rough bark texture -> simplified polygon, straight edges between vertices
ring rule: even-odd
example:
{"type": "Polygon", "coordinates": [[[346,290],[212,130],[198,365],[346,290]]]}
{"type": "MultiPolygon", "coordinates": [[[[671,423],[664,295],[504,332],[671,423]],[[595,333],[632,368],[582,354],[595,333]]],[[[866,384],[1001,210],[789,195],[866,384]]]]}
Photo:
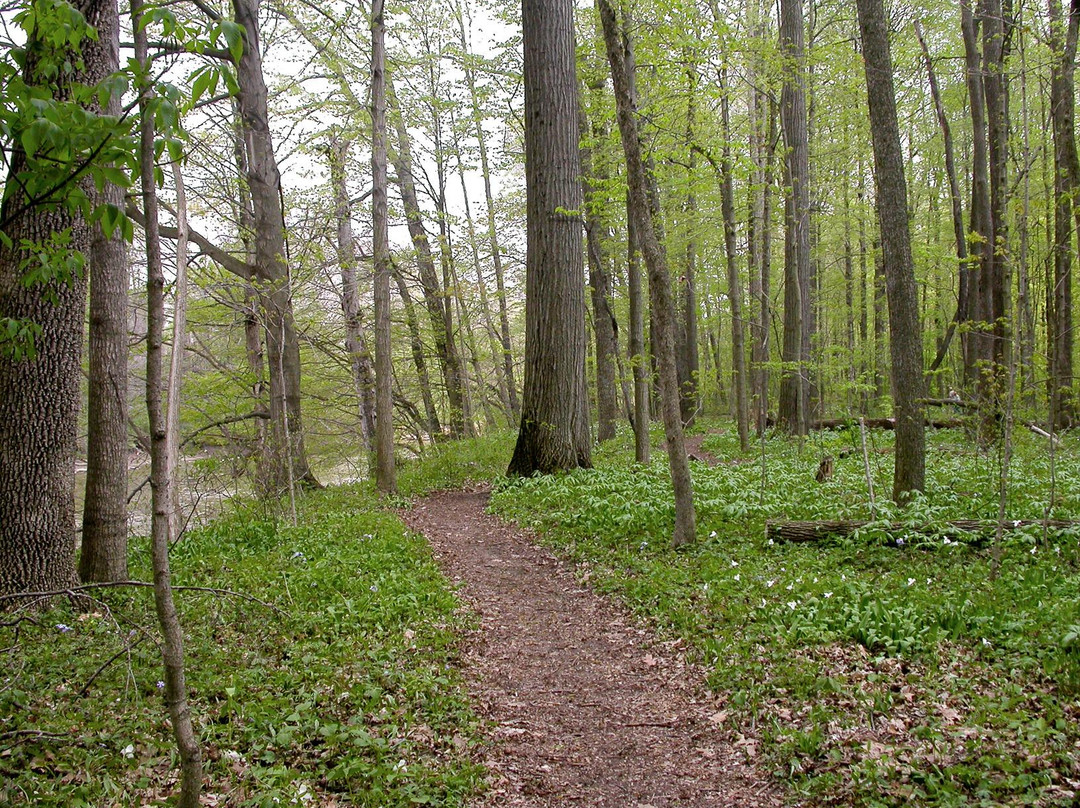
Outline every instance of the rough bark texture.
{"type": "MultiPolygon", "coordinates": [[[[127,549],[128,529],[127,517],[128,411],[127,335],[128,261],[126,245],[118,229],[109,239],[99,227],[94,227],[88,259],[90,295],[89,318],[87,424],[87,465],[79,572],[82,582],[125,581],[128,577],[127,549]]],[[[106,60],[103,71],[109,74],[117,69],[119,53],[119,16],[114,0],[105,3],[109,10],[99,18],[97,46],[106,60]]],[[[124,189],[108,182],[98,196],[98,204],[111,204],[123,210],[124,189]]],[[[120,115],[120,97],[110,97],[105,111],[111,115],[120,115]]]]}
{"type": "Polygon", "coordinates": [[[656,346],[665,436],[675,498],[675,523],[672,543],[678,548],[695,540],[696,525],[691,478],[686,453],[680,409],[674,341],[675,309],[666,259],[654,225],[655,214],[649,202],[649,184],[642,156],[636,111],[632,94],[624,44],[614,10],[608,0],[597,0],[604,36],[606,51],[612,74],[618,121],[626,161],[630,200],[630,210],[648,272],[652,318],[652,331],[656,346]]]}
{"type": "MultiPolygon", "coordinates": [[[[27,288],[22,282],[21,263],[32,255],[18,246],[24,241],[42,245],[55,235],[69,230],[68,255],[88,255],[93,235],[85,221],[61,204],[54,207],[30,207],[16,216],[26,201],[14,181],[7,182],[0,218],[14,217],[4,232],[17,247],[0,246],[0,317],[31,321],[42,329],[35,340],[36,356],[17,360],[7,351],[0,351],[0,594],[60,589],[75,583],[75,521],[74,480],[80,376],[87,283],[84,269],[74,272],[70,280],[57,279],[27,288]]],[[[109,62],[103,41],[86,42],[82,55],[83,68],[72,79],[93,84],[103,78],[109,62]]],[[[103,0],[75,3],[90,24],[116,29],[116,6],[103,0]]],[[[41,80],[38,71],[40,42],[32,34],[27,44],[26,80],[31,85],[41,80]]],[[[9,178],[27,169],[27,157],[18,147],[10,152],[9,178]]],[[[62,80],[51,87],[56,98],[68,98],[69,86],[62,80]]]]}
{"type": "Polygon", "coordinates": [[[527,222],[525,375],[520,429],[508,473],[523,476],[591,465],[588,399],[585,372],[585,318],[578,110],[572,1],[568,0],[523,0],[527,222]]]}
{"type": "Polygon", "coordinates": [[[274,152],[268,114],[268,99],[259,44],[258,0],[233,0],[234,20],[245,28],[243,54],[237,65],[238,105],[243,125],[247,153],[248,185],[254,217],[255,266],[263,310],[266,356],[269,373],[269,408],[271,433],[268,445],[272,470],[271,493],[279,495],[300,481],[316,482],[307,462],[301,417],[300,368],[299,340],[293,316],[289,268],[287,262],[280,174],[274,152]]]}
{"type": "Polygon", "coordinates": [[[805,36],[802,0],[783,0],[780,4],[780,50],[785,62],[780,114],[784,139],[786,179],[790,189],[785,204],[786,235],[785,239],[784,308],[782,360],[785,364],[781,381],[779,411],[779,421],[792,433],[805,435],[810,391],[806,352],[808,320],[807,313],[810,309],[810,226],[808,123],[806,100],[805,36]]]}
{"type": "Polygon", "coordinates": [[[387,170],[387,140],[384,0],[373,0],[371,15],[372,60],[371,66],[372,170],[373,248],[375,269],[374,296],[376,332],[375,359],[376,389],[376,484],[381,492],[396,493],[396,471],[394,453],[393,407],[393,376],[391,349],[390,295],[390,264],[387,198],[388,183],[387,170]]]}
{"type": "Polygon", "coordinates": [[[1067,21],[1063,20],[1060,0],[1048,0],[1050,23],[1050,45],[1053,52],[1050,88],[1050,106],[1054,151],[1054,189],[1055,197],[1052,289],[1047,294],[1048,382],[1050,401],[1051,430],[1072,425],[1076,416],[1076,408],[1073,373],[1072,278],[1074,195],[1077,189],[1076,181],[1080,173],[1075,136],[1075,97],[1074,80],[1080,10],[1072,2],[1067,21]]]}
{"type": "Polygon", "coordinates": [[[863,50],[875,164],[878,208],[889,311],[892,384],[896,421],[896,441],[893,495],[899,502],[912,491],[922,491],[925,483],[925,435],[923,423],[923,389],[922,334],[918,313],[918,301],[909,229],[906,181],[892,76],[893,70],[883,0],[858,0],[857,7],[863,50]]]}
{"type": "Polygon", "coordinates": [[[633,424],[635,435],[635,459],[637,463],[646,464],[650,463],[650,420],[651,416],[649,359],[646,354],[644,337],[645,309],[640,260],[639,242],[636,225],[633,217],[629,215],[630,202],[628,193],[627,200],[627,267],[630,329],[628,352],[632,368],[634,395],[634,413],[633,424]]]}

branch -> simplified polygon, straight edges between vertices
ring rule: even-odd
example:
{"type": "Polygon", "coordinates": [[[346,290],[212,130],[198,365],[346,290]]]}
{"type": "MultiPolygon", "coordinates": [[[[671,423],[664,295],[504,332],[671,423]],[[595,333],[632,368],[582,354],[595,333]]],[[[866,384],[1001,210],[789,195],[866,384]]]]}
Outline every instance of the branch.
{"type": "MultiPolygon", "coordinates": [[[[250,281],[256,277],[256,269],[251,265],[237,258],[213,243],[199,232],[189,229],[188,238],[193,242],[208,256],[229,272],[245,280],[250,281]]],[[[126,208],[126,215],[145,229],[146,219],[142,212],[134,204],[128,204],[126,208]]],[[[174,240],[178,238],[178,230],[174,227],[159,225],[160,236],[174,240]]]]}
{"type": "MultiPolygon", "coordinates": [[[[4,594],[0,596],[0,604],[10,600],[31,599],[43,599],[66,595],[74,597],[81,592],[97,589],[129,587],[138,588],[154,588],[154,583],[134,580],[104,582],[85,584],[57,590],[4,594]]],[[[192,586],[172,586],[175,591],[194,591],[234,597],[256,603],[280,615],[285,615],[281,609],[269,603],[242,592],[212,587],[192,586]]]]}

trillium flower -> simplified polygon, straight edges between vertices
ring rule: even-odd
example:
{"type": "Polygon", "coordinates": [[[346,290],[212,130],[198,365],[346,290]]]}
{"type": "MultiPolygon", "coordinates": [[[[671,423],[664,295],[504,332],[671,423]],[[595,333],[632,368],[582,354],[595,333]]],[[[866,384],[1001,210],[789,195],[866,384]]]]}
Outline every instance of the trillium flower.
{"type": "Polygon", "coordinates": [[[907,581],[907,586],[911,586],[912,585],[916,582],[916,578],[908,578],[907,581]]]}
{"type": "Polygon", "coordinates": [[[56,629],[63,633],[67,633],[73,631],[71,627],[63,623],[56,624],[56,629]]]}
{"type": "Polygon", "coordinates": [[[773,587],[775,583],[775,579],[770,579],[766,581],[766,586],[769,588],[773,587]]]}
{"type": "Polygon", "coordinates": [[[830,591],[828,592],[823,593],[823,597],[826,599],[831,598],[833,594],[834,593],[830,591]]]}
{"type": "Polygon", "coordinates": [[[1033,555],[1035,555],[1037,551],[1037,547],[1035,547],[1033,546],[1030,550],[1030,554],[1033,555]]]}
{"type": "Polygon", "coordinates": [[[740,574],[736,574],[734,577],[734,581],[739,582],[741,578],[740,574]]]}
{"type": "Polygon", "coordinates": [[[900,536],[896,541],[897,546],[904,546],[905,542],[904,538],[900,536]]]}
{"type": "Polygon", "coordinates": [[[717,536],[717,532],[714,530],[710,532],[710,538],[716,538],[717,536]]]}
{"type": "Polygon", "coordinates": [[[156,685],[157,689],[164,689],[165,685],[166,684],[162,681],[160,680],[156,682],[156,685]]]}
{"type": "Polygon", "coordinates": [[[790,609],[794,611],[797,607],[798,604],[797,601],[792,600],[794,601],[789,601],[787,604],[790,609]]]}
{"type": "Polygon", "coordinates": [[[738,562],[737,561],[733,559],[730,563],[731,567],[734,568],[738,566],[738,562]]]}
{"type": "Polygon", "coordinates": [[[792,591],[794,585],[792,584],[788,584],[786,588],[787,591],[792,591]]]}

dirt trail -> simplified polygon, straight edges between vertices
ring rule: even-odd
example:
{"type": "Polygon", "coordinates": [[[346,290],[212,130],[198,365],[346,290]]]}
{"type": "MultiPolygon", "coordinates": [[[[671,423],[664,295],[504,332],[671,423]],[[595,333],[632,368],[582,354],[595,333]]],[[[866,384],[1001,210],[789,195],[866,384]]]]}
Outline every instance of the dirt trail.
{"type": "Polygon", "coordinates": [[[482,760],[492,773],[491,788],[481,804],[495,806],[603,806],[613,808],[672,808],[676,806],[771,806],[784,804],[775,783],[747,763],[747,742],[735,742],[719,723],[721,706],[704,689],[699,672],[688,667],[678,643],[661,643],[614,602],[580,586],[565,565],[534,545],[526,533],[484,513],[487,492],[448,492],[421,500],[403,516],[411,528],[427,536],[446,575],[462,585],[462,596],[480,616],[481,627],[467,644],[464,669],[475,704],[494,724],[493,739],[482,760]]]}

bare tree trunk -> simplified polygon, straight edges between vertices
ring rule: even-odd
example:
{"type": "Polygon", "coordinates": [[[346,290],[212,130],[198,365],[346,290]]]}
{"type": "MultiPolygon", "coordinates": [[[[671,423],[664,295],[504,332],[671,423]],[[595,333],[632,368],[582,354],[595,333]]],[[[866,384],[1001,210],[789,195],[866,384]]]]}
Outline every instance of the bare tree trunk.
{"type": "Polygon", "coordinates": [[[1052,290],[1048,297],[1048,364],[1050,412],[1054,414],[1050,427],[1051,432],[1074,423],[1076,412],[1073,372],[1072,280],[1074,195],[1077,191],[1077,155],[1074,118],[1075,102],[1074,79],[1080,12],[1075,3],[1070,3],[1068,19],[1063,20],[1060,0],[1048,0],[1050,23],[1050,46],[1053,53],[1050,90],[1050,109],[1054,149],[1054,234],[1052,290]]]}
{"type": "Polygon", "coordinates": [[[389,281],[391,271],[388,232],[387,191],[387,141],[384,0],[373,0],[371,15],[372,58],[371,65],[371,86],[373,214],[373,247],[375,271],[374,288],[375,321],[376,429],[376,484],[380,491],[391,494],[397,491],[394,449],[390,299],[389,281]]]}
{"type": "MultiPolygon", "coordinates": [[[[403,117],[398,109],[395,119],[398,147],[394,160],[400,192],[410,235],[416,254],[424,300],[431,325],[450,410],[450,436],[458,438],[465,434],[464,408],[464,395],[461,379],[461,360],[455,343],[448,294],[440,285],[429,241],[422,218],[414,179],[410,139],[403,117]]],[[[393,96],[392,86],[388,79],[387,86],[388,98],[393,96]]]]}
{"type": "MultiPolygon", "coordinates": [[[[602,207],[597,200],[594,182],[602,185],[608,178],[605,171],[602,175],[593,163],[591,148],[581,145],[582,177],[585,206],[585,230],[595,341],[597,408],[598,427],[596,439],[600,442],[615,438],[615,423],[618,409],[616,397],[615,372],[615,360],[617,356],[616,321],[610,305],[611,287],[611,275],[608,269],[609,258],[604,243],[604,235],[607,229],[603,216],[602,207]]],[[[586,131],[588,123],[583,111],[579,122],[582,132],[586,131]]],[[[592,134],[596,137],[603,135],[601,127],[595,125],[592,134]]]]}
{"type": "Polygon", "coordinates": [[[585,376],[585,310],[582,247],[578,93],[576,76],[572,0],[523,0],[527,225],[525,375],[520,429],[508,474],[525,476],[591,465],[587,384],[585,376]]]}
{"type": "Polygon", "coordinates": [[[653,329],[657,345],[662,407],[668,456],[675,498],[675,526],[672,543],[676,548],[694,541],[696,533],[692,486],[681,421],[674,351],[674,308],[665,254],[653,224],[654,215],[648,200],[648,181],[642,158],[636,111],[631,91],[624,45],[614,11],[609,0],[597,0],[608,59],[611,67],[619,127],[626,161],[631,201],[631,210],[648,270],[653,329]]]}
{"type": "Polygon", "coordinates": [[[345,342],[358,409],[361,438],[368,454],[374,457],[376,432],[375,405],[375,375],[361,320],[355,242],[352,228],[351,209],[346,181],[345,168],[348,152],[352,144],[348,138],[336,137],[327,147],[337,226],[337,245],[338,261],[341,271],[341,302],[345,327],[345,342]]]}
{"type": "Polygon", "coordinates": [[[398,269],[391,262],[391,271],[405,310],[406,322],[410,335],[410,346],[420,386],[425,409],[426,425],[430,439],[434,442],[443,434],[432,393],[430,377],[427,369],[422,338],[414,303],[404,278],[398,269]]]}
{"type": "Polygon", "coordinates": [[[742,451],[749,450],[749,411],[746,372],[745,327],[743,312],[742,288],[739,276],[736,242],[737,238],[735,216],[731,152],[730,107],[725,68],[719,75],[721,98],[721,126],[724,143],[721,165],[721,205],[723,218],[728,281],[728,295],[731,305],[733,368],[733,379],[737,428],[742,451]]]}
{"type": "MultiPolygon", "coordinates": [[[[491,186],[491,173],[478,91],[476,85],[475,71],[467,61],[465,71],[467,84],[469,89],[475,135],[478,145],[485,193],[488,233],[493,266],[496,279],[502,351],[504,382],[507,388],[511,413],[514,420],[518,417],[520,410],[514,371],[514,365],[501,249],[497,233],[494,199],[491,186]]],[[[456,9],[463,51],[467,49],[464,19],[467,10],[458,5],[456,9]]]]}
{"type": "Polygon", "coordinates": [[[263,74],[259,41],[258,0],[232,0],[235,21],[244,28],[244,52],[237,64],[238,104],[243,125],[247,150],[248,185],[254,216],[255,267],[263,309],[270,388],[269,407],[271,434],[269,443],[275,487],[278,493],[291,491],[294,481],[318,484],[308,465],[304,444],[301,409],[299,341],[293,316],[290,273],[287,261],[280,175],[273,147],[268,115],[268,95],[263,74]]]}
{"type": "MultiPolygon", "coordinates": [[[[119,231],[107,238],[99,225],[93,228],[89,255],[90,319],[88,351],[87,464],[79,574],[83,582],[120,581],[128,578],[127,540],[128,384],[127,310],[128,302],[128,258],[126,245],[119,231]]],[[[98,24],[98,47],[107,62],[102,67],[107,74],[117,70],[119,50],[119,19],[114,3],[98,24]]],[[[124,208],[124,190],[107,182],[98,196],[98,203],[124,208]]],[[[105,113],[120,116],[122,99],[115,94],[110,97],[105,113]]]]}
{"type": "Polygon", "coordinates": [[[685,202],[686,236],[684,271],[680,283],[682,291],[682,325],[676,328],[676,339],[680,384],[680,411],[684,426],[692,426],[700,405],[699,377],[700,371],[698,313],[698,299],[696,285],[697,253],[697,240],[695,230],[698,225],[698,206],[696,194],[693,188],[697,154],[694,149],[696,108],[697,74],[695,65],[688,64],[686,70],[688,82],[687,93],[687,119],[686,134],[688,189],[685,202]]]}
{"type": "Polygon", "coordinates": [[[628,285],[630,332],[628,343],[629,359],[631,363],[634,385],[634,405],[635,461],[646,466],[650,461],[651,446],[650,427],[651,416],[650,395],[650,362],[645,350],[644,332],[645,310],[640,261],[640,251],[637,227],[633,217],[629,215],[630,200],[627,196],[627,239],[628,285]]]}
{"type": "Polygon", "coordinates": [[[165,420],[166,475],[170,483],[171,502],[170,515],[170,531],[171,541],[179,540],[181,527],[180,480],[179,474],[180,446],[180,407],[184,356],[186,352],[187,336],[188,282],[187,274],[188,224],[185,186],[179,164],[174,161],[171,165],[177,199],[176,211],[178,237],[176,244],[176,265],[174,291],[172,346],[167,384],[167,406],[165,420]]]}
{"type": "MultiPolygon", "coordinates": [[[[201,751],[193,728],[186,686],[182,632],[172,595],[169,564],[169,548],[171,543],[172,509],[166,439],[167,430],[162,404],[162,348],[164,325],[164,284],[158,227],[158,205],[154,178],[155,136],[153,118],[150,109],[151,91],[144,87],[140,102],[142,119],[140,153],[143,206],[146,222],[147,282],[147,311],[146,401],[151,439],[152,541],[152,558],[155,604],[162,635],[162,656],[164,667],[165,696],[181,763],[181,789],[178,804],[181,808],[195,808],[199,805],[202,780],[201,751]]],[[[136,58],[143,67],[149,65],[145,28],[141,27],[142,9],[141,0],[132,0],[131,9],[136,40],[136,58]]]]}
{"type": "Polygon", "coordinates": [[[877,190],[877,202],[882,238],[883,263],[887,281],[890,330],[890,347],[896,420],[896,441],[893,496],[900,503],[914,491],[922,491],[925,483],[925,438],[922,400],[924,384],[922,354],[922,334],[918,314],[918,303],[909,229],[906,182],[892,77],[893,69],[883,0],[858,0],[857,5],[866,74],[877,190]]]}
{"type": "Polygon", "coordinates": [[[780,48],[786,64],[781,99],[781,114],[786,160],[786,181],[790,188],[785,207],[786,215],[783,361],[785,365],[781,382],[779,420],[794,434],[805,435],[807,430],[809,395],[808,357],[804,351],[807,341],[807,314],[810,292],[810,226],[808,139],[806,99],[805,36],[802,0],[783,0],[780,4],[780,48]]]}

